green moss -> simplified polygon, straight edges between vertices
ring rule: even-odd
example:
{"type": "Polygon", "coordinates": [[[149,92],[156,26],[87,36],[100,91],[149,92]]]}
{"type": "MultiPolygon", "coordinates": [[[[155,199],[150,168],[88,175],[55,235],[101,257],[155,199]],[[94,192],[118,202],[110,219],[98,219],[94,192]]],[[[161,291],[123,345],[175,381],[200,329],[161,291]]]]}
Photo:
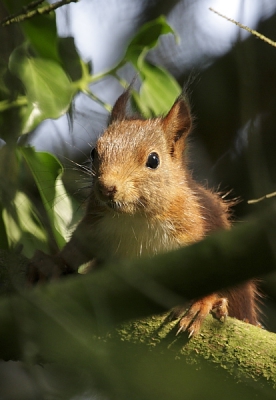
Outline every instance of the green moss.
{"type": "Polygon", "coordinates": [[[208,316],[200,333],[189,341],[185,332],[176,336],[178,320],[169,321],[169,314],[165,314],[137,321],[130,322],[117,329],[115,335],[122,340],[138,344],[143,344],[149,346],[156,351],[163,351],[165,348],[169,350],[174,358],[183,362],[200,366],[204,361],[214,365],[224,370],[230,375],[234,377],[237,381],[250,382],[257,382],[261,385],[276,388],[276,335],[262,329],[232,318],[228,318],[224,324],[215,320],[210,316],[208,316]]]}

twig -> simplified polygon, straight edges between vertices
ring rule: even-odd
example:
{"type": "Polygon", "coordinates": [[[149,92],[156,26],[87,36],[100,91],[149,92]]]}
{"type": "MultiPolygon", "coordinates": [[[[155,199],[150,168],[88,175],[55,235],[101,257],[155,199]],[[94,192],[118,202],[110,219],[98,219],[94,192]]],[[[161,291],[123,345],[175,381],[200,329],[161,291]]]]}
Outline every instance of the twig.
{"type": "Polygon", "coordinates": [[[88,89],[86,90],[83,91],[83,92],[92,99],[101,105],[109,112],[111,112],[112,108],[110,105],[101,100],[101,99],[88,89]]]}
{"type": "Polygon", "coordinates": [[[41,15],[50,13],[50,12],[55,10],[58,8],[73,2],[75,3],[79,1],[77,0],[62,0],[58,1],[55,3],[42,7],[34,8],[38,5],[43,2],[40,0],[36,0],[38,1],[34,1],[27,6],[23,7],[22,12],[20,13],[11,15],[2,20],[1,23],[2,26],[7,26],[13,23],[17,23],[33,17],[38,14],[41,15]]]}
{"type": "Polygon", "coordinates": [[[259,202],[265,199],[271,198],[275,196],[276,196],[276,192],[272,192],[274,193],[270,193],[263,196],[257,199],[248,200],[247,203],[250,204],[254,204],[259,202]]]}
{"type": "Polygon", "coordinates": [[[276,47],[276,42],[270,39],[256,31],[240,23],[233,19],[229,18],[222,14],[210,7],[209,10],[213,12],[223,18],[235,24],[241,28],[249,32],[257,37],[262,40],[266,42],[272,46],[276,47]]]}
{"type": "Polygon", "coordinates": [[[4,100],[0,101],[0,113],[7,110],[11,108],[20,107],[26,105],[27,105],[27,98],[24,96],[18,96],[18,98],[16,100],[12,101],[8,100],[4,100]]]}

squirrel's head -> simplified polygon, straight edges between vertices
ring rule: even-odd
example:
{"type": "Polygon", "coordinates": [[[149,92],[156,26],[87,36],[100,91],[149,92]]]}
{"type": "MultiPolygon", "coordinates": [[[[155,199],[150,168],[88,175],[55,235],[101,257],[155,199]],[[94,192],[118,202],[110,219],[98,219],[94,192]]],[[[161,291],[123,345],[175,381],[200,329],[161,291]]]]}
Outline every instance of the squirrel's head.
{"type": "Polygon", "coordinates": [[[126,116],[126,109],[129,93],[125,92],[118,98],[111,113],[109,125],[91,152],[93,175],[94,175],[93,194],[98,202],[115,212],[133,214],[137,212],[155,216],[160,212],[165,212],[172,199],[176,197],[181,186],[185,185],[186,170],[183,155],[187,135],[191,131],[192,119],[188,105],[182,96],[177,99],[166,116],[145,120],[141,118],[126,116]]]}

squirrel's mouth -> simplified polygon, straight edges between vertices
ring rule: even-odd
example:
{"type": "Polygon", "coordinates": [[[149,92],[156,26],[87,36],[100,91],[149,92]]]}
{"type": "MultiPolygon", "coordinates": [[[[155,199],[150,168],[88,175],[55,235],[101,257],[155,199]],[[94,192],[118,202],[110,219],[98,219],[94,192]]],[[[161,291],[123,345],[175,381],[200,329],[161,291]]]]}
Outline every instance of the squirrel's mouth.
{"type": "Polygon", "coordinates": [[[94,194],[100,205],[103,206],[109,210],[118,213],[118,214],[123,213],[133,214],[138,211],[142,208],[142,201],[140,201],[135,197],[129,201],[124,200],[124,196],[119,193],[117,189],[115,191],[115,187],[112,187],[112,192],[109,187],[108,190],[104,187],[104,188],[97,183],[94,187],[94,194]]]}
{"type": "Polygon", "coordinates": [[[105,207],[105,209],[106,209],[117,214],[134,214],[139,211],[137,206],[135,203],[119,201],[110,199],[106,199],[104,200],[99,197],[98,196],[98,201],[100,205],[105,207]]]}
{"type": "Polygon", "coordinates": [[[121,202],[112,200],[109,200],[105,202],[105,205],[109,208],[116,211],[120,212],[124,207],[124,206],[121,202]]]}
{"type": "Polygon", "coordinates": [[[110,210],[115,211],[115,212],[120,214],[121,213],[133,214],[137,211],[137,207],[133,204],[119,201],[111,200],[109,200],[105,202],[105,206],[110,210]]]}

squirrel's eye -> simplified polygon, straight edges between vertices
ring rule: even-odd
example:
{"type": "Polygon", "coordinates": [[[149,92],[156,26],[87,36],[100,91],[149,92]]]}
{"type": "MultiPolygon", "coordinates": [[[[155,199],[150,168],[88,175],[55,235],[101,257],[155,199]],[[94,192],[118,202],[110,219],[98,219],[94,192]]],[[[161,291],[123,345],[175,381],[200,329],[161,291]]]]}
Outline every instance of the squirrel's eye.
{"type": "Polygon", "coordinates": [[[151,169],[156,169],[159,165],[160,161],[159,159],[159,155],[155,152],[153,152],[149,154],[146,164],[146,168],[147,167],[151,169]]]}
{"type": "Polygon", "coordinates": [[[90,153],[90,157],[92,162],[95,160],[96,154],[96,149],[94,148],[92,148],[90,153]]]}

